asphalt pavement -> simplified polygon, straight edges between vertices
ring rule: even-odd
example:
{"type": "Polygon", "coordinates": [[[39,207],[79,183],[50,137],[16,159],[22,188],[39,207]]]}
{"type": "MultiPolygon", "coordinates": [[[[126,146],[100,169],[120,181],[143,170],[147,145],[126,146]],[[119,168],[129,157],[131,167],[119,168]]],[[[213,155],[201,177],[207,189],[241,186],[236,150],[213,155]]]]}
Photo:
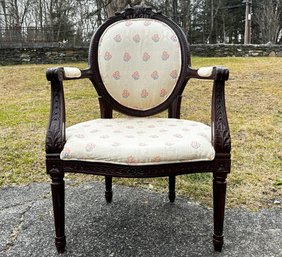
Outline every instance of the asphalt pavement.
{"type": "Polygon", "coordinates": [[[178,196],[174,204],[170,204],[166,194],[158,193],[136,188],[123,186],[113,186],[114,195],[112,204],[106,204],[104,197],[104,184],[99,182],[89,182],[77,185],[72,181],[66,181],[66,227],[67,245],[65,254],[57,254],[54,243],[54,230],[51,197],[49,184],[43,183],[36,183],[25,186],[4,187],[0,188],[0,257],[25,257],[30,256],[43,257],[64,256],[103,257],[175,257],[189,256],[244,257],[282,257],[282,208],[265,209],[255,212],[244,209],[226,209],[225,226],[225,244],[221,253],[214,252],[212,242],[212,209],[194,202],[187,198],[178,196]]]}

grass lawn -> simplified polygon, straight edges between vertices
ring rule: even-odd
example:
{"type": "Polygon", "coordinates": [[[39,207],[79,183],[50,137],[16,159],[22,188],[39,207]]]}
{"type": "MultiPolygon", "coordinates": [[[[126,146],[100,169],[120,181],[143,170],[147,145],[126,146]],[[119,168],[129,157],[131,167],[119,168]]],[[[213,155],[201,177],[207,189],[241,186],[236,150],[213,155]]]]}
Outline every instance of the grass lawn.
{"type": "MultiPolygon", "coordinates": [[[[274,200],[282,201],[282,77],[282,58],[201,58],[193,57],[192,62],[194,69],[203,66],[221,65],[230,68],[230,77],[226,89],[226,97],[229,121],[232,139],[232,168],[231,173],[228,177],[228,191],[227,206],[232,207],[245,207],[255,209],[274,206],[274,200]]],[[[45,172],[44,148],[45,132],[49,116],[50,94],[50,87],[45,78],[45,69],[56,65],[21,65],[19,66],[1,66],[0,72],[0,186],[19,184],[27,184],[33,182],[50,181],[45,172]]],[[[94,118],[99,117],[98,103],[95,91],[88,80],[64,82],[67,113],[67,125],[94,118]]],[[[184,100],[182,110],[182,117],[210,123],[210,102],[212,82],[191,80],[184,94],[184,100]]],[[[177,177],[177,194],[186,195],[205,204],[211,205],[211,174],[197,174],[177,177]]],[[[115,182],[132,186],[137,186],[162,191],[167,191],[167,181],[164,177],[159,179],[116,179],[115,182]]],[[[83,180],[102,179],[94,176],[69,175],[65,177],[73,179],[78,183],[83,180]]],[[[86,67],[84,63],[64,64],[70,66],[86,67]]],[[[116,112],[114,116],[121,116],[116,112]]]]}

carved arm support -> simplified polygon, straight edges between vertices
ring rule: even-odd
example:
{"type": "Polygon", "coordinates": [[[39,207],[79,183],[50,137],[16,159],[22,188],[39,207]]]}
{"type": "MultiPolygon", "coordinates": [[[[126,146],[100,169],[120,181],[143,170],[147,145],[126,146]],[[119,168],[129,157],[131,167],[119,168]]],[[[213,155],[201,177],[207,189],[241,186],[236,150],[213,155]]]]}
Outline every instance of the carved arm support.
{"type": "Polygon", "coordinates": [[[213,85],[212,102],[211,108],[212,108],[211,124],[212,128],[212,142],[216,153],[230,154],[231,148],[231,142],[230,133],[227,116],[225,102],[225,82],[228,78],[229,73],[228,69],[222,68],[220,67],[216,69],[215,77],[213,85]]]}
{"type": "Polygon", "coordinates": [[[215,67],[204,67],[197,69],[193,69],[189,68],[188,73],[188,78],[207,79],[214,81],[213,86],[212,101],[211,110],[212,114],[211,118],[212,136],[212,143],[215,149],[216,153],[230,154],[231,148],[231,142],[227,116],[226,112],[225,101],[225,82],[229,77],[229,70],[225,68],[221,67],[213,66],[215,67]]]}
{"type": "Polygon", "coordinates": [[[47,130],[46,138],[46,142],[45,149],[47,154],[54,153],[59,153],[62,151],[65,141],[65,109],[64,96],[63,85],[62,81],[64,76],[64,71],[62,67],[52,68],[47,70],[46,75],[47,79],[51,82],[51,105],[49,122],[47,130]]]}

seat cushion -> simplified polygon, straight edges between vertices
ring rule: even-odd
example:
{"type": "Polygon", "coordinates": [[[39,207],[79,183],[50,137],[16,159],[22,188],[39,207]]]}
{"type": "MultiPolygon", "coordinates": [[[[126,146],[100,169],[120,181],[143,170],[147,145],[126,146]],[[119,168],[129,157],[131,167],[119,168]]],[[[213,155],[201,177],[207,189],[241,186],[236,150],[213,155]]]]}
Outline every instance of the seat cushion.
{"type": "Polygon", "coordinates": [[[66,143],[61,154],[61,160],[73,160],[110,163],[128,165],[147,165],[171,163],[183,162],[210,161],[214,159],[215,153],[214,149],[211,143],[211,128],[204,124],[198,122],[186,120],[159,118],[125,118],[121,119],[97,119],[80,123],[66,129],[66,143]]]}

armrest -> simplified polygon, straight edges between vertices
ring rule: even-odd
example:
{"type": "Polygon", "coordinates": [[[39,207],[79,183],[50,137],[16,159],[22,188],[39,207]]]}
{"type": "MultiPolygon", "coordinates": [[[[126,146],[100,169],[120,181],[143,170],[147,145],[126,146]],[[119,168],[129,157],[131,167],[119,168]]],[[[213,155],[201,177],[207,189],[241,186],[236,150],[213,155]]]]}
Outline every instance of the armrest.
{"type": "Polygon", "coordinates": [[[56,68],[51,68],[47,69],[46,76],[48,81],[55,81],[53,80],[59,81],[75,79],[87,78],[91,78],[92,77],[92,73],[90,69],[79,70],[81,69],[74,67],[54,67],[56,68]]]}
{"type": "Polygon", "coordinates": [[[229,76],[229,70],[223,67],[217,66],[212,66],[210,67],[202,67],[198,69],[194,69],[190,68],[188,70],[188,79],[191,78],[203,79],[214,80],[222,80],[224,81],[228,80],[229,76]]]}

